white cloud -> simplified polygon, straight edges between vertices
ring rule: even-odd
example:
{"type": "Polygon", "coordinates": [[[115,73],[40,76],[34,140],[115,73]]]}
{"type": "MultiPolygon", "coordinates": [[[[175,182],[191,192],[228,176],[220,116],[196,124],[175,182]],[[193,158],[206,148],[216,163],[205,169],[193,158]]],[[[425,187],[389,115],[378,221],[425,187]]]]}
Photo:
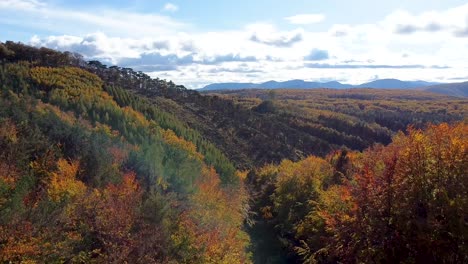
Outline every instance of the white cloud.
{"type": "Polygon", "coordinates": [[[305,25],[318,23],[324,20],[325,19],[325,15],[321,14],[300,14],[292,16],[288,17],[285,17],[285,20],[292,24],[305,25]]]}
{"type": "Polygon", "coordinates": [[[291,31],[278,31],[273,25],[269,24],[261,23],[256,24],[247,25],[246,29],[251,33],[249,39],[254,42],[276,47],[290,47],[297,43],[302,41],[303,37],[303,29],[298,29],[291,31]]]}
{"type": "Polygon", "coordinates": [[[174,12],[178,11],[179,7],[177,5],[170,3],[166,3],[163,8],[164,11],[173,12],[174,12]]]}
{"type": "Polygon", "coordinates": [[[0,8],[4,8],[20,10],[31,10],[35,8],[45,7],[45,3],[42,2],[37,0],[3,0],[1,1],[0,2],[0,8]]]}
{"type": "Polygon", "coordinates": [[[66,9],[52,5],[48,5],[37,0],[0,0],[0,24],[5,23],[33,29],[60,32],[67,32],[67,34],[82,35],[97,31],[105,32],[110,35],[127,37],[128,36],[138,37],[141,36],[153,36],[170,35],[177,31],[190,28],[190,26],[163,15],[157,14],[145,13],[145,14],[114,9],[95,9],[91,12],[79,10],[66,9]]]}
{"type": "Polygon", "coordinates": [[[386,27],[395,33],[400,34],[427,33],[431,34],[435,32],[446,32],[454,35],[461,30],[468,28],[468,4],[463,5],[438,12],[434,11],[429,11],[418,14],[412,14],[404,10],[399,10],[390,14],[382,21],[382,25],[386,27]]]}
{"type": "MultiPolygon", "coordinates": [[[[57,31],[47,36],[33,36],[29,42],[33,45],[80,52],[89,58],[97,58],[108,64],[125,64],[148,72],[155,77],[166,78],[193,88],[212,82],[240,81],[245,82],[259,82],[271,80],[305,79],[312,80],[336,79],[351,83],[365,82],[377,75],[381,78],[398,78],[408,80],[446,81],[466,75],[468,54],[461,52],[468,49],[467,39],[462,33],[468,30],[468,5],[437,12],[433,11],[414,14],[404,11],[396,11],[372,24],[336,24],[315,32],[299,26],[287,30],[279,25],[264,23],[251,24],[232,30],[205,32],[166,16],[158,14],[142,14],[129,11],[97,9],[90,12],[61,8],[35,0],[0,0],[0,23],[14,24],[39,30],[52,28],[57,31]],[[418,30],[413,31],[408,26],[406,35],[394,33],[399,25],[410,25],[418,30]],[[323,64],[312,68],[304,67],[306,58],[315,60],[324,59],[316,63],[323,64]],[[423,65],[427,68],[404,68],[390,67],[399,65],[423,65]],[[431,68],[432,65],[452,67],[443,69],[431,68]],[[359,65],[371,65],[368,67],[355,68],[359,65]],[[389,66],[385,68],[374,68],[378,65],[389,66]],[[355,65],[349,67],[332,65],[355,65]]],[[[296,16],[287,20],[298,25],[320,20],[296,16]]]]}
{"type": "Polygon", "coordinates": [[[162,53],[163,55],[174,54],[178,55],[179,53],[173,49],[170,51],[172,45],[177,45],[169,43],[171,40],[159,38],[141,38],[137,39],[131,38],[111,37],[101,32],[95,32],[82,37],[65,35],[57,36],[49,36],[45,38],[40,38],[37,36],[33,36],[30,41],[30,44],[36,46],[44,46],[63,51],[72,51],[80,53],[88,59],[99,59],[104,60],[108,63],[117,64],[124,59],[135,59],[140,58],[142,54],[154,52],[162,53]]]}

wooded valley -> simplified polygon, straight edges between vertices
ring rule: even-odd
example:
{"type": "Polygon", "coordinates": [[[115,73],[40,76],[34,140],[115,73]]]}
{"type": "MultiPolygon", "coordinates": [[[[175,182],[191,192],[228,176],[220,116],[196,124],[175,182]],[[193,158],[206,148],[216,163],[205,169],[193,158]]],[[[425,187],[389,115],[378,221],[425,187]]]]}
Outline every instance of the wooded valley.
{"type": "Polygon", "coordinates": [[[468,257],[468,100],[420,91],[364,89],[260,90],[212,91],[203,93],[127,68],[103,65],[100,61],[86,61],[78,54],[33,47],[8,41],[0,44],[0,261],[9,263],[466,263],[468,257]]]}

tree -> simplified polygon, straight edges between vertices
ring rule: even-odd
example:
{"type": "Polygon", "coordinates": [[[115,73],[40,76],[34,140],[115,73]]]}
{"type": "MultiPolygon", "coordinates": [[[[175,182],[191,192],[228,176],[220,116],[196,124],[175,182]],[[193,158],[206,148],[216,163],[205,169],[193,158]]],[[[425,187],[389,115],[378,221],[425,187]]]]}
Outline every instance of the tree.
{"type": "MultiPolygon", "coordinates": [[[[424,132],[410,127],[408,135],[399,134],[389,146],[373,148],[365,152],[360,170],[348,186],[351,196],[351,201],[356,205],[337,212],[326,207],[323,212],[327,223],[327,228],[333,235],[330,241],[330,250],[344,261],[352,263],[356,261],[371,262],[400,262],[405,261],[421,263],[453,263],[466,262],[468,230],[465,225],[468,208],[468,198],[466,186],[468,182],[467,146],[468,128],[464,123],[454,125],[443,124],[436,126],[431,124],[424,132]]],[[[346,203],[350,196],[338,197],[333,204],[346,203]]]]}
{"type": "Polygon", "coordinates": [[[49,185],[47,191],[50,198],[54,201],[59,201],[66,198],[81,195],[86,191],[86,187],[82,181],[76,180],[76,176],[78,172],[79,164],[75,161],[69,162],[63,159],[59,159],[57,163],[58,171],[51,173],[49,185]]]}

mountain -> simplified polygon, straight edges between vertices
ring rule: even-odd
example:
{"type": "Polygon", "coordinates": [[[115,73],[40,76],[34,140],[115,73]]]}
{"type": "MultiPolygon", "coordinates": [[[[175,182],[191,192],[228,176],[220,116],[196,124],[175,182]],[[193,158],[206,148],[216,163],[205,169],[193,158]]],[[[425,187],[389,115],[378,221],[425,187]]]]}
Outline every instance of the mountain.
{"type": "Polygon", "coordinates": [[[443,84],[434,82],[418,81],[403,81],[396,79],[381,79],[357,85],[344,84],[337,81],[323,82],[310,82],[302,80],[291,80],[282,82],[272,81],[261,83],[218,83],[210,84],[198,90],[202,92],[211,91],[235,90],[248,89],[310,89],[325,88],[338,89],[361,88],[388,89],[414,89],[452,96],[459,97],[468,97],[468,82],[443,84]]]}
{"type": "Polygon", "coordinates": [[[254,88],[274,89],[278,89],[282,88],[287,89],[299,89],[320,88],[331,88],[340,89],[349,88],[352,86],[348,84],[342,84],[336,81],[327,82],[323,83],[319,82],[309,82],[301,80],[288,80],[290,81],[279,82],[273,81],[269,81],[261,84],[255,85],[253,86],[257,86],[254,88]]]}
{"type": "Polygon", "coordinates": [[[455,83],[441,84],[429,86],[420,89],[422,90],[435,93],[444,94],[452,96],[461,97],[468,97],[468,82],[463,82],[459,83],[455,83]]]}
{"type": "Polygon", "coordinates": [[[252,83],[221,83],[217,84],[212,84],[208,85],[201,89],[208,90],[223,90],[236,89],[240,89],[255,88],[256,85],[252,83]]]}
{"type": "Polygon", "coordinates": [[[332,81],[328,82],[321,84],[321,88],[322,87],[337,89],[343,89],[352,88],[352,85],[348,84],[343,84],[337,81],[332,81]]]}
{"type": "Polygon", "coordinates": [[[310,82],[302,80],[290,80],[288,81],[280,82],[274,81],[270,81],[262,83],[216,83],[208,85],[198,90],[201,91],[226,90],[251,89],[278,89],[282,88],[291,89],[297,89],[320,88],[332,88],[339,89],[350,88],[354,86],[347,84],[342,84],[336,81],[327,82],[323,83],[319,82],[310,82]]]}
{"type": "Polygon", "coordinates": [[[325,88],[339,89],[356,88],[368,88],[391,89],[413,89],[413,88],[429,86],[437,84],[437,83],[421,81],[403,81],[395,79],[382,79],[357,85],[344,84],[337,81],[323,82],[310,82],[302,80],[291,80],[282,82],[272,81],[261,83],[218,83],[210,84],[198,90],[201,91],[226,90],[251,89],[256,88],[259,89],[278,89],[282,88],[287,89],[302,89],[325,88]]]}
{"type": "Polygon", "coordinates": [[[362,84],[354,86],[354,87],[365,88],[391,89],[409,89],[427,86],[433,85],[438,83],[431,82],[419,81],[403,81],[396,79],[379,79],[381,80],[377,80],[362,84]]]}

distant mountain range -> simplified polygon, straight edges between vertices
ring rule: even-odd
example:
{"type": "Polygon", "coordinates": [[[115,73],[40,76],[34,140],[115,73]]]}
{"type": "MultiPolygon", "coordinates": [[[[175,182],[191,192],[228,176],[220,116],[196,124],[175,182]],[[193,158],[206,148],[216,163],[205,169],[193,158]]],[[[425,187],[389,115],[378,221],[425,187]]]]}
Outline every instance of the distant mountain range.
{"type": "Polygon", "coordinates": [[[464,97],[468,97],[468,82],[460,83],[440,84],[442,83],[419,81],[403,81],[396,79],[381,79],[357,85],[341,83],[337,81],[323,82],[312,82],[301,80],[291,80],[282,82],[272,81],[261,83],[216,83],[208,85],[198,90],[201,91],[226,90],[253,89],[303,89],[326,88],[338,89],[361,88],[393,89],[415,89],[422,90],[454,96],[464,97]]]}
{"type": "Polygon", "coordinates": [[[459,97],[468,97],[468,82],[464,82],[460,83],[450,83],[434,85],[432,86],[422,87],[421,90],[429,91],[430,92],[442,94],[459,97]]]}

